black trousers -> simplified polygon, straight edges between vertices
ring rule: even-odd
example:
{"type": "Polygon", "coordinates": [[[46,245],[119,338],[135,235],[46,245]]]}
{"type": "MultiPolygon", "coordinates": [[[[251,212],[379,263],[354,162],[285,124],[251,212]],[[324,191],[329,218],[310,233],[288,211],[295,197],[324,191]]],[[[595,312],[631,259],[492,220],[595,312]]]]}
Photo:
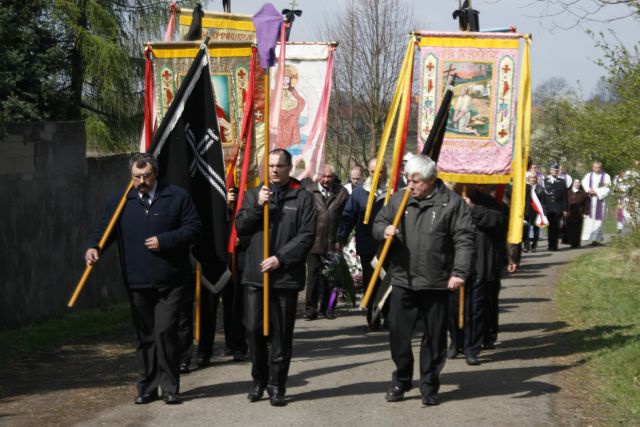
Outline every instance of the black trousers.
{"type": "Polygon", "coordinates": [[[450,293],[450,301],[448,326],[451,339],[451,346],[457,349],[462,349],[465,355],[471,355],[475,356],[480,353],[482,344],[484,340],[487,308],[487,283],[475,280],[470,283],[465,284],[464,319],[464,325],[463,329],[458,328],[459,291],[450,293]]]}
{"type": "Polygon", "coordinates": [[[436,395],[440,387],[439,376],[446,362],[447,326],[447,316],[449,297],[449,291],[443,290],[432,290],[414,291],[394,286],[390,296],[390,308],[388,316],[390,348],[392,357],[397,369],[393,374],[392,380],[394,384],[409,390],[412,384],[414,361],[411,344],[411,340],[414,327],[418,318],[422,319],[425,328],[421,343],[420,354],[420,390],[423,396],[436,395]]]}
{"type": "Polygon", "coordinates": [[[316,316],[318,313],[318,304],[320,301],[320,312],[324,314],[326,313],[329,296],[328,287],[325,279],[322,277],[321,272],[324,264],[322,259],[324,255],[310,253],[307,258],[307,275],[306,298],[306,307],[305,311],[307,316],[316,316]]]}
{"type": "MultiPolygon", "coordinates": [[[[362,267],[363,287],[365,293],[369,285],[374,269],[371,265],[374,255],[359,255],[360,257],[362,267]]],[[[374,309],[374,304],[375,296],[381,283],[379,277],[374,286],[374,290],[367,306],[367,323],[370,325],[372,321],[372,317],[374,309]]]]}
{"type": "Polygon", "coordinates": [[[292,343],[298,294],[298,290],[269,289],[270,332],[268,337],[263,336],[263,289],[259,287],[244,286],[245,310],[244,322],[252,365],[252,377],[255,385],[276,386],[284,393],[286,389],[286,383],[292,355],[292,343]]]}
{"type": "MultiPolygon", "coordinates": [[[[247,353],[247,346],[243,321],[244,306],[243,297],[243,291],[242,286],[238,283],[232,281],[222,290],[223,314],[223,322],[225,341],[226,347],[233,352],[247,353]]],[[[241,277],[241,272],[238,272],[238,277],[241,277]]]]}
{"type": "Polygon", "coordinates": [[[191,360],[193,349],[194,331],[193,327],[194,323],[194,308],[195,286],[191,285],[185,292],[184,298],[181,303],[180,313],[178,322],[179,356],[179,362],[189,364],[191,360]]]}
{"type": "Polygon", "coordinates": [[[487,294],[486,324],[483,343],[488,344],[496,343],[499,329],[499,295],[501,287],[501,280],[500,279],[493,281],[486,282],[487,294]]]}
{"type": "Polygon", "coordinates": [[[137,386],[139,395],[153,393],[161,386],[163,393],[179,393],[179,349],[178,328],[180,312],[185,300],[192,291],[192,285],[181,285],[157,288],[137,289],[128,289],[129,297],[132,313],[132,318],[137,340],[136,351],[136,356],[140,373],[137,386]]]}
{"type": "Polygon", "coordinates": [[[540,228],[534,225],[532,226],[528,224],[524,225],[523,232],[523,238],[524,248],[527,250],[536,250],[539,239],[540,228]],[[531,227],[533,227],[533,239],[531,239],[529,233],[531,227]]]}
{"type": "Polygon", "coordinates": [[[554,250],[558,248],[558,242],[560,235],[560,228],[562,217],[562,213],[554,212],[550,212],[546,214],[549,223],[548,230],[548,249],[554,250]]]}
{"type": "MultiPolygon", "coordinates": [[[[213,352],[213,347],[217,323],[217,315],[220,298],[220,294],[215,294],[205,287],[203,285],[201,289],[200,306],[200,339],[198,342],[198,348],[197,352],[199,358],[208,358],[212,356],[213,352]]],[[[227,287],[231,285],[228,283],[227,287]]],[[[193,328],[193,321],[191,325],[193,328]]]]}

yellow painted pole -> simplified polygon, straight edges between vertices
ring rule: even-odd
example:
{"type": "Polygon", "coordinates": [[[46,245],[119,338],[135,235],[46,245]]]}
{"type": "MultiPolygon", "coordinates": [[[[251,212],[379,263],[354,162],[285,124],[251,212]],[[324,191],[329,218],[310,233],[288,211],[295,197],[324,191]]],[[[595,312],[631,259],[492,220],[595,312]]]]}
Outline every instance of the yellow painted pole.
{"type": "MultiPolygon", "coordinates": [[[[269,97],[270,93],[269,84],[269,71],[268,68],[265,72],[264,82],[265,90],[264,115],[265,131],[264,152],[263,159],[264,177],[263,181],[265,186],[269,185],[269,112],[269,97]]],[[[263,272],[263,336],[269,336],[269,272],[263,272]]],[[[263,205],[263,259],[269,258],[269,204],[268,202],[263,205]]]]}
{"type": "Polygon", "coordinates": [[[200,263],[196,263],[196,273],[195,296],[196,309],[195,316],[195,338],[199,343],[201,335],[201,303],[202,299],[201,294],[202,290],[201,279],[201,267],[200,263]]]}
{"type": "MultiPolygon", "coordinates": [[[[360,307],[362,309],[366,308],[372,295],[377,280],[390,247],[393,240],[393,236],[386,237],[386,239],[379,258],[366,291],[362,299],[360,307]]],[[[394,218],[392,225],[397,228],[402,217],[410,196],[410,190],[407,188],[394,218]]]]}
{"type": "MultiPolygon", "coordinates": [[[[412,71],[413,71],[412,62],[410,60],[405,73],[402,89],[402,96],[400,104],[400,111],[396,131],[390,177],[396,177],[397,173],[399,157],[403,155],[400,151],[402,147],[402,140],[405,128],[405,118],[408,113],[407,100],[411,95],[412,71]]],[[[389,186],[384,202],[385,206],[389,201],[394,191],[393,186],[389,186]]],[[[415,43],[410,43],[409,52],[408,54],[411,59],[414,55],[414,47],[415,43]]]]}
{"type": "MultiPolygon", "coordinates": [[[[128,185],[113,215],[110,220],[108,225],[98,245],[98,252],[101,252],[110,236],[117,221],[126,203],[128,193],[133,187],[133,180],[131,180],[128,185]]],[[[93,265],[87,265],[68,303],[68,307],[73,307],[77,300],[93,268],[93,265]]]]}
{"type": "Polygon", "coordinates": [[[379,177],[384,159],[384,156],[389,138],[398,110],[403,87],[407,72],[413,62],[413,55],[409,53],[413,52],[413,46],[415,42],[415,36],[411,36],[407,50],[405,55],[389,112],[386,119],[381,140],[376,159],[377,159],[375,171],[371,179],[371,189],[365,210],[364,223],[369,224],[371,213],[375,198],[375,193],[378,186],[379,177]]]}

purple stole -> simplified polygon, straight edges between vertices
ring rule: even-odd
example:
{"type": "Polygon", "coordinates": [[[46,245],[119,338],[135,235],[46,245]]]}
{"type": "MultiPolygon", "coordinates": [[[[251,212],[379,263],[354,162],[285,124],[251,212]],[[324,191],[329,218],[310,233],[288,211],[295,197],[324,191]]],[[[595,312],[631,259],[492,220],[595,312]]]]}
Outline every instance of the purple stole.
{"type": "MultiPolygon", "coordinates": [[[[603,200],[598,199],[596,203],[596,207],[595,218],[597,220],[603,220],[604,202],[603,200]]],[[[589,184],[589,189],[593,188],[592,179],[593,181],[593,172],[590,173],[589,184]]],[[[601,174],[601,178],[600,180],[599,187],[601,187],[604,183],[604,177],[605,175],[604,170],[601,174]]],[[[596,197],[598,196],[593,196],[596,197]]]]}

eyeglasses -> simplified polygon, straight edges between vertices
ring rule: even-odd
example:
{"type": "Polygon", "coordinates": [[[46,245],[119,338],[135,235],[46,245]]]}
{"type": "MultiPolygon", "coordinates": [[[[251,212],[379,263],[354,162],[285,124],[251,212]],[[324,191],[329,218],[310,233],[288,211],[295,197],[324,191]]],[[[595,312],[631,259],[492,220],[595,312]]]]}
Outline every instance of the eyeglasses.
{"type": "Polygon", "coordinates": [[[149,173],[132,175],[132,179],[137,181],[148,180],[152,177],[153,177],[153,173],[149,172],[147,172],[149,173]]]}

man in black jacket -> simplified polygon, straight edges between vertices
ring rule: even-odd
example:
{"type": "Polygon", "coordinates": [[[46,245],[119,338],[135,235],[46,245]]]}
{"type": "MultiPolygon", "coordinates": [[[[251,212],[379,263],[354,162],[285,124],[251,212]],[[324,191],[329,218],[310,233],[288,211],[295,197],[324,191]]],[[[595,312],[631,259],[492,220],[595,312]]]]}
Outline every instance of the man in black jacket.
{"type": "Polygon", "coordinates": [[[465,287],[464,328],[460,331],[457,312],[453,309],[459,306],[459,293],[451,294],[449,325],[451,343],[447,356],[454,359],[462,348],[468,365],[476,365],[481,364],[477,356],[480,352],[483,344],[492,347],[497,339],[497,305],[505,254],[507,223],[507,212],[490,193],[494,186],[487,185],[467,185],[467,193],[463,198],[470,210],[472,220],[476,228],[475,243],[475,262],[472,276],[465,287]],[[490,328],[492,333],[488,334],[490,328]]]}
{"type": "Polygon", "coordinates": [[[544,205],[544,211],[549,222],[548,233],[548,249],[552,251],[558,250],[558,240],[560,236],[560,227],[562,219],[567,215],[567,195],[566,184],[564,180],[558,177],[559,170],[559,166],[555,163],[550,166],[550,175],[544,181],[545,196],[544,205]]]}
{"type": "MultiPolygon", "coordinates": [[[[371,158],[368,162],[368,170],[369,176],[362,186],[356,187],[351,194],[342,213],[341,220],[338,228],[336,250],[341,251],[346,244],[351,233],[355,226],[355,235],[356,251],[362,265],[362,285],[367,289],[374,270],[371,263],[376,254],[378,244],[372,235],[373,220],[384,204],[388,185],[386,163],[382,165],[375,194],[375,198],[371,211],[370,219],[366,225],[364,219],[369,196],[372,189],[372,180],[377,164],[377,158],[371,158]]],[[[373,314],[374,298],[371,298],[367,310],[367,323],[370,331],[378,330],[381,322],[379,317],[373,322],[373,314]]],[[[373,292],[374,296],[377,291],[381,282],[378,279],[373,292]]]]}
{"type": "Polygon", "coordinates": [[[282,149],[274,149],[268,156],[270,185],[247,191],[241,208],[236,218],[236,225],[239,237],[248,239],[244,269],[241,281],[244,286],[245,316],[244,320],[251,359],[253,384],[247,398],[252,402],[260,400],[266,387],[273,406],[285,406],[286,382],[292,354],[292,342],[298,294],[305,286],[305,261],[315,237],[316,214],[313,195],[302,187],[300,182],[290,177],[292,162],[290,153],[282,149]],[[270,329],[269,337],[263,336],[263,272],[269,272],[269,293],[270,329]],[[269,258],[263,259],[263,207],[266,202],[269,207],[269,258]],[[272,346],[269,353],[268,342],[272,346]]]}
{"type": "Polygon", "coordinates": [[[312,184],[306,188],[314,195],[316,214],[316,233],[315,240],[307,260],[306,319],[313,320],[318,317],[318,304],[320,300],[320,314],[333,318],[332,314],[327,314],[327,306],[330,294],[326,281],[321,276],[321,271],[324,265],[323,258],[330,252],[335,251],[337,229],[342,212],[349,197],[348,191],[334,180],[334,167],[326,165],[318,182],[312,184]]]}
{"type": "MultiPolygon", "coordinates": [[[[169,404],[182,403],[179,395],[178,348],[178,319],[181,306],[191,293],[190,289],[193,285],[193,276],[189,252],[190,247],[200,235],[201,223],[194,205],[189,195],[180,187],[163,184],[157,180],[157,161],[151,154],[136,153],[130,160],[130,169],[135,188],[128,193],[125,205],[108,245],[117,237],[123,273],[131,305],[132,317],[137,339],[136,354],[140,370],[136,404],[144,404],[158,399],[158,387],[162,388],[162,399],[169,404]]],[[[102,219],[86,244],[85,259],[88,264],[94,264],[99,257],[98,244],[118,203],[119,195],[113,197],[106,207],[102,219]]]]}
{"type": "Polygon", "coordinates": [[[474,255],[474,228],[468,208],[462,198],[446,188],[436,176],[436,164],[426,156],[418,155],[408,161],[405,169],[408,179],[408,189],[411,195],[398,229],[391,225],[405,192],[397,192],[376,217],[373,227],[373,237],[380,241],[390,236],[396,236],[389,253],[389,266],[386,273],[391,275],[391,285],[393,289],[390,296],[389,322],[391,355],[397,369],[393,374],[393,386],[387,391],[386,400],[392,402],[402,400],[405,392],[411,389],[414,363],[411,345],[412,330],[419,316],[423,320],[425,327],[420,354],[420,389],[424,405],[438,405],[439,375],[446,361],[447,317],[449,294],[462,286],[471,273],[474,255]]]}

